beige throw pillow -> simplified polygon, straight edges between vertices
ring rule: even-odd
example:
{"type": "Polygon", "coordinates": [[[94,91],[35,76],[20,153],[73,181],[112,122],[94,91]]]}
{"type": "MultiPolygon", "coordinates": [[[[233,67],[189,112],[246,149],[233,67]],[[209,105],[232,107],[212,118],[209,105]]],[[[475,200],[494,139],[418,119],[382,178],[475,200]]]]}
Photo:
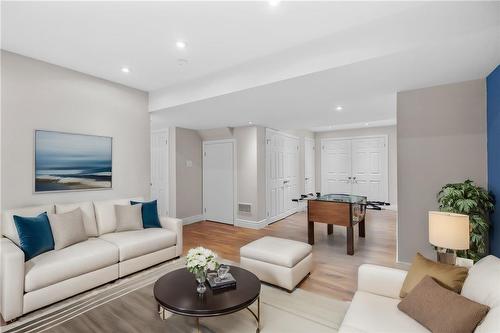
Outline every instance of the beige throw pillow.
{"type": "Polygon", "coordinates": [[[84,241],[88,239],[84,225],[83,216],[80,208],[61,214],[48,214],[49,221],[54,239],[54,249],[59,250],[74,244],[84,241]]]}
{"type": "Polygon", "coordinates": [[[426,258],[419,253],[417,253],[407,274],[400,292],[400,297],[403,298],[427,275],[435,279],[437,283],[446,288],[459,293],[467,276],[468,272],[467,268],[458,266],[445,264],[433,261],[426,258]]]}
{"type": "Polygon", "coordinates": [[[412,318],[434,333],[472,333],[489,311],[489,307],[473,301],[440,286],[433,278],[427,276],[422,279],[404,299],[398,305],[398,309],[405,313],[412,318]]]}
{"type": "Polygon", "coordinates": [[[115,205],[115,210],[117,227],[116,230],[118,232],[123,231],[136,230],[143,229],[142,215],[141,210],[142,204],[138,204],[134,205],[115,205]]]}

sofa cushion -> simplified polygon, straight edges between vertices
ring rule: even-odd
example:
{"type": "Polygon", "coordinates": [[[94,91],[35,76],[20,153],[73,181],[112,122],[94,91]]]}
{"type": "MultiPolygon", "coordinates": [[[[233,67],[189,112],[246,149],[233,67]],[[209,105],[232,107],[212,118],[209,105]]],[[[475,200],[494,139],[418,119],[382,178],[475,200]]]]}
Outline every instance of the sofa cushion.
{"type": "Polygon", "coordinates": [[[355,294],[338,333],[357,332],[373,332],[398,333],[429,332],[426,328],[399,310],[397,306],[401,300],[377,295],[361,291],[355,292],[355,294]]]}
{"type": "Polygon", "coordinates": [[[109,266],[118,262],[118,248],[108,242],[95,238],[91,238],[86,241],[72,245],[63,249],[46,252],[30,260],[25,263],[25,291],[30,292],[65,280],[109,266]]]}
{"type": "Polygon", "coordinates": [[[141,201],[141,198],[123,199],[100,201],[94,201],[94,205],[97,225],[99,235],[114,232],[116,229],[116,222],[115,205],[130,205],[130,201],[141,201]]]}
{"type": "Polygon", "coordinates": [[[161,225],[158,213],[157,200],[154,200],[149,202],[141,202],[131,201],[131,205],[141,204],[142,220],[144,228],[161,228],[161,225]]]}
{"type": "Polygon", "coordinates": [[[65,204],[55,204],[55,210],[57,214],[69,212],[74,210],[77,208],[81,208],[82,214],[85,230],[88,237],[94,237],[98,236],[98,232],[93,202],[88,201],[84,202],[65,204]]]}
{"type": "Polygon", "coordinates": [[[116,228],[116,232],[126,231],[133,230],[138,230],[143,229],[142,216],[141,209],[142,205],[115,205],[115,211],[117,227],[116,228]]]}
{"type": "Polygon", "coordinates": [[[64,213],[56,214],[48,214],[51,229],[54,241],[54,249],[59,250],[71,245],[84,241],[88,239],[84,226],[82,213],[80,208],[76,208],[75,210],[64,213]]]}
{"type": "Polygon", "coordinates": [[[25,255],[25,261],[30,260],[30,259],[43,253],[54,249],[54,241],[48,217],[46,212],[45,212],[35,217],[25,217],[14,215],[14,220],[20,240],[20,246],[25,255]]]}
{"type": "Polygon", "coordinates": [[[423,325],[433,332],[472,333],[489,311],[489,307],[471,300],[445,288],[439,285],[433,278],[426,276],[397,306],[400,310],[423,325]]]}
{"type": "Polygon", "coordinates": [[[311,253],[312,249],[311,245],[302,242],[291,240],[268,236],[261,238],[246,245],[240,249],[240,256],[277,265],[291,268],[311,253]]]}
{"type": "Polygon", "coordinates": [[[500,332],[500,259],[490,254],[476,263],[470,270],[467,278],[464,283],[461,295],[479,303],[487,305],[491,308],[489,312],[481,324],[476,329],[475,333],[490,332],[500,332]]]}
{"type": "Polygon", "coordinates": [[[155,228],[150,228],[146,229],[111,233],[99,236],[100,238],[113,244],[119,248],[119,255],[120,261],[123,261],[161,250],[176,245],[176,233],[167,229],[155,228]]]}
{"type": "Polygon", "coordinates": [[[427,275],[433,278],[442,286],[458,293],[460,293],[461,290],[468,273],[468,268],[436,262],[428,259],[419,253],[417,253],[407,274],[400,292],[400,297],[403,298],[427,275]]]}
{"type": "Polygon", "coordinates": [[[54,212],[54,205],[44,205],[42,206],[37,206],[21,208],[7,210],[3,212],[3,217],[1,223],[2,234],[8,238],[17,245],[20,246],[20,241],[19,237],[14,221],[13,216],[16,215],[26,217],[34,217],[39,215],[45,212],[49,214],[54,212]]]}

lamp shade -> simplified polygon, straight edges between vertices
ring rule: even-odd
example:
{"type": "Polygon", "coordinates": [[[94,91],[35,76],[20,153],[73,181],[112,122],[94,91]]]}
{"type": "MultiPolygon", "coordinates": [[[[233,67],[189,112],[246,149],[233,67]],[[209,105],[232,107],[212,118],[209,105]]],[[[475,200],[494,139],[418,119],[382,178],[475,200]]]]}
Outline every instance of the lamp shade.
{"type": "Polygon", "coordinates": [[[443,248],[455,250],[464,250],[469,249],[469,216],[467,215],[443,212],[429,211],[429,241],[432,245],[443,248]]]}

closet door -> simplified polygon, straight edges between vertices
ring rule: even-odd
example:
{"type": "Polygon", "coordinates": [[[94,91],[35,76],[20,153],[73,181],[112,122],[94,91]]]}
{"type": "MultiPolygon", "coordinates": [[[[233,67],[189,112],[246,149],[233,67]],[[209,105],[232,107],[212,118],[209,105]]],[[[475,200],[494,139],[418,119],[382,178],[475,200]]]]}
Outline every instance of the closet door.
{"type": "Polygon", "coordinates": [[[339,194],[351,194],[352,179],[351,174],[351,139],[322,139],[321,170],[321,181],[322,179],[321,193],[324,194],[334,193],[339,194]]]}
{"type": "Polygon", "coordinates": [[[266,196],[267,208],[267,216],[268,224],[292,214],[296,211],[296,207],[291,200],[298,197],[298,169],[299,165],[298,144],[298,138],[290,136],[284,133],[266,128],[266,180],[267,192],[266,196]]]}
{"type": "Polygon", "coordinates": [[[230,224],[234,224],[234,195],[235,197],[234,184],[235,169],[234,160],[234,141],[205,141],[203,144],[203,191],[204,212],[205,218],[207,220],[230,224]]]}
{"type": "Polygon", "coordinates": [[[369,200],[382,201],[388,201],[387,158],[387,148],[386,137],[374,137],[372,138],[357,138],[352,140],[352,194],[366,196],[369,200]]]}
{"type": "Polygon", "coordinates": [[[314,178],[315,170],[315,152],[314,148],[315,144],[314,139],[309,138],[305,138],[304,147],[304,178],[305,176],[304,183],[304,190],[305,194],[311,193],[315,193],[315,176],[314,178]]]}

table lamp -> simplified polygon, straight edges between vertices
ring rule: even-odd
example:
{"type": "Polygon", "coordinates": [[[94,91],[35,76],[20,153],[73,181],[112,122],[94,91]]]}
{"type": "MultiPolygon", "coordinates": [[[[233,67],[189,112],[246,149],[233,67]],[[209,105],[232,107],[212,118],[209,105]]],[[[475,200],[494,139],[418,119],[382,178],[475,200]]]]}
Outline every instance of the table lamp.
{"type": "Polygon", "coordinates": [[[444,212],[430,211],[429,214],[429,242],[433,245],[437,247],[437,260],[440,262],[454,265],[456,262],[456,250],[465,250],[469,249],[469,216],[467,215],[444,212]],[[451,253],[446,250],[452,250],[451,253]]]}

